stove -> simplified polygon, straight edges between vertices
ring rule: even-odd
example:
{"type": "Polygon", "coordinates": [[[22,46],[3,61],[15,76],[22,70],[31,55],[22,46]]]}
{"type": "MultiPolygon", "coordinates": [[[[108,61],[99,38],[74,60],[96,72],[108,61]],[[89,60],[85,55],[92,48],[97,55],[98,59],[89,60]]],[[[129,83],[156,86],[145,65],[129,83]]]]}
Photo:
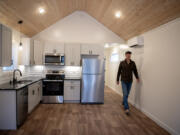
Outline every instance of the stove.
{"type": "Polygon", "coordinates": [[[43,79],[43,101],[41,102],[46,103],[63,103],[64,91],[64,81],[65,75],[63,71],[51,70],[49,70],[46,75],[46,77],[47,78],[43,79]]]}

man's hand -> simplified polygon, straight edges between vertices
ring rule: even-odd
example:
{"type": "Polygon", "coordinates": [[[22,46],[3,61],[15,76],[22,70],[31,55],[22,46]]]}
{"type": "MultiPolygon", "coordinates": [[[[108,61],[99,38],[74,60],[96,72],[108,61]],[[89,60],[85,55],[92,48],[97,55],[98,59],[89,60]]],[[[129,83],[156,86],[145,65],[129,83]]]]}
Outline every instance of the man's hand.
{"type": "Polygon", "coordinates": [[[137,83],[141,82],[139,81],[141,80],[137,79],[137,83]]]}
{"type": "Polygon", "coordinates": [[[117,81],[117,85],[119,85],[119,81],[117,81]]]}

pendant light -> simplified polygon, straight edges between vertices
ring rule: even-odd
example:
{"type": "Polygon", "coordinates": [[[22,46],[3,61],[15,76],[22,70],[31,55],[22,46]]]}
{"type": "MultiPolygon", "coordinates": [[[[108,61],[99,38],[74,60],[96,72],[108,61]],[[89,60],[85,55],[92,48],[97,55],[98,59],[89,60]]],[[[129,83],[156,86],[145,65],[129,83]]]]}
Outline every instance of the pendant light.
{"type": "Polygon", "coordinates": [[[22,50],[23,49],[23,45],[21,39],[21,27],[23,22],[24,21],[20,20],[18,22],[19,25],[20,37],[19,49],[22,50]]]}

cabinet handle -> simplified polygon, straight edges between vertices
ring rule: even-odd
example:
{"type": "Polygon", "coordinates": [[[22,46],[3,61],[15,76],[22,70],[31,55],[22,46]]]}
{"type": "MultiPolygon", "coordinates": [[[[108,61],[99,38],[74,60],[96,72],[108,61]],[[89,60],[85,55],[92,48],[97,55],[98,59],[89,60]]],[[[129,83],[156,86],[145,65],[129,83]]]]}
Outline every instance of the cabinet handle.
{"type": "Polygon", "coordinates": [[[35,93],[34,89],[32,92],[32,95],[36,94],[35,93]]]}
{"type": "Polygon", "coordinates": [[[11,65],[13,65],[13,60],[10,61],[11,65]]]}
{"type": "Polygon", "coordinates": [[[74,65],[74,62],[71,62],[71,65],[74,65]]]}
{"type": "Polygon", "coordinates": [[[38,96],[40,93],[40,91],[38,87],[38,96]]]}

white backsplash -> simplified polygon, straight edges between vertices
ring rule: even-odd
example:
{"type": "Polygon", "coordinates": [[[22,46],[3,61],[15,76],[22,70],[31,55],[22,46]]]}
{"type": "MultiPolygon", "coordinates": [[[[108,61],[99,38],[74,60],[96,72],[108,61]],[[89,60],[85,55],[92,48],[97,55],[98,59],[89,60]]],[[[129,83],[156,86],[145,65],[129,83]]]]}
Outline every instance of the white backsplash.
{"type": "MultiPolygon", "coordinates": [[[[45,77],[45,75],[48,69],[49,70],[63,70],[65,72],[65,76],[68,77],[81,77],[81,67],[79,66],[19,66],[18,69],[20,69],[22,71],[23,77],[31,76],[44,77],[45,77]]],[[[0,68],[0,84],[2,84],[11,81],[13,77],[12,78],[13,74],[13,71],[3,71],[1,67],[0,68]]],[[[17,76],[19,80],[20,77],[17,72],[17,76]]]]}
{"type": "Polygon", "coordinates": [[[10,81],[12,78],[12,73],[13,75],[12,71],[3,71],[3,70],[0,66],[0,84],[10,81]]]}

